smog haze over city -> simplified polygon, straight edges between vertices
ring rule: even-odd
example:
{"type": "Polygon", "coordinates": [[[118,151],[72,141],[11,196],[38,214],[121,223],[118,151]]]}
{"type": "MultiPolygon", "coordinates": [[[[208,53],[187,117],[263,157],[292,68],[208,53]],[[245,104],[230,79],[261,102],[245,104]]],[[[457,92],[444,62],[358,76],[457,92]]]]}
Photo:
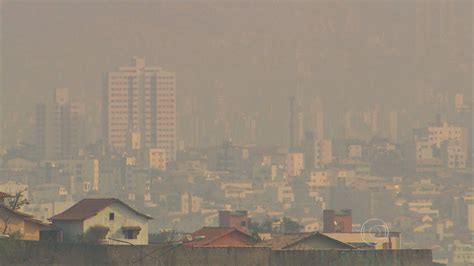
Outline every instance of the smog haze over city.
{"type": "Polygon", "coordinates": [[[94,256],[78,261],[79,265],[108,264],[182,265],[202,255],[197,247],[210,249],[206,261],[196,265],[220,265],[224,260],[233,265],[303,265],[318,262],[322,265],[366,265],[359,250],[370,250],[373,265],[433,265],[474,265],[474,198],[472,160],[473,55],[472,34],[473,2],[466,0],[423,0],[203,1],[0,0],[0,256],[0,265],[31,263],[40,260],[66,266],[64,243],[77,245],[72,254],[82,254],[84,246],[100,244],[107,253],[118,245],[134,246],[118,257],[103,255],[104,261],[91,261],[94,256]],[[23,262],[7,251],[10,244],[20,255],[23,241],[46,253],[42,258],[29,254],[23,262]],[[336,263],[327,259],[346,249],[354,251],[336,263]],[[218,252],[223,247],[231,249],[232,259],[218,252]],[[54,255],[43,242],[57,246],[54,255]],[[305,250],[305,256],[294,255],[295,250],[305,250]],[[267,256],[262,264],[255,254],[267,256]],[[393,249],[407,250],[399,254],[390,253],[393,249]],[[334,253],[319,256],[321,250],[334,253]],[[284,255],[286,260],[274,261],[284,255]]]}

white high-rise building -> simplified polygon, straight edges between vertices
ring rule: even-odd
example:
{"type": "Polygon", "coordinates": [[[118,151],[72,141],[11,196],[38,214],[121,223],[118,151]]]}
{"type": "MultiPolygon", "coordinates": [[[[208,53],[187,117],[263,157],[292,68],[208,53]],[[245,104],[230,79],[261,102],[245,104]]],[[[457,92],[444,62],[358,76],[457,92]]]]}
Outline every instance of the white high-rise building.
{"type": "Polygon", "coordinates": [[[168,160],[174,160],[176,156],[176,112],[175,73],[164,70],[160,67],[154,67],[146,66],[144,58],[134,57],[131,66],[120,67],[115,71],[107,73],[104,96],[105,114],[104,120],[106,128],[104,136],[112,147],[120,150],[154,148],[165,150],[168,160]]]}

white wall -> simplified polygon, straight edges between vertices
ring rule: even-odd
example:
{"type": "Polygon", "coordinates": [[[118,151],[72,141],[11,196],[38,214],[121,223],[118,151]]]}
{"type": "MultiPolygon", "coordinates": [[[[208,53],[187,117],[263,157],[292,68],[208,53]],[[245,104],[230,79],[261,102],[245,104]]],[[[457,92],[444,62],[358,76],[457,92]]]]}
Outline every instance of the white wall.
{"type": "MultiPolygon", "coordinates": [[[[145,217],[139,216],[129,209],[121,204],[115,203],[101,211],[96,215],[84,221],[84,233],[91,227],[97,225],[105,226],[110,229],[106,238],[112,238],[126,241],[131,243],[135,245],[144,245],[148,244],[148,221],[145,217]],[[139,226],[141,229],[136,239],[125,239],[122,229],[123,226],[139,226]],[[114,220],[109,220],[109,215],[112,211],[114,214],[114,220]]],[[[111,244],[126,244],[115,241],[107,241],[111,244]]]]}

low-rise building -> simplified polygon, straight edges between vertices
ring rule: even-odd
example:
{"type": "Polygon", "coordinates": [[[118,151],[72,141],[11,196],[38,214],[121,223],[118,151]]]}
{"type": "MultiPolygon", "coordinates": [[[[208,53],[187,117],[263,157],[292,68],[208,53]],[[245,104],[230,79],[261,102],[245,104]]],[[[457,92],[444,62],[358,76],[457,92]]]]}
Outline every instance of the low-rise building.
{"type": "Polygon", "coordinates": [[[433,144],[426,138],[422,138],[416,141],[416,161],[428,160],[433,159],[433,144]]]}
{"type": "Polygon", "coordinates": [[[64,241],[71,242],[77,241],[79,237],[87,233],[90,228],[95,227],[100,227],[108,229],[102,241],[101,242],[105,244],[118,244],[131,243],[135,245],[144,245],[148,244],[148,221],[153,218],[147,215],[141,213],[119,200],[112,198],[103,198],[101,199],[84,199],[74,205],[70,208],[63,212],[50,218],[54,225],[63,230],[64,241]]]}
{"type": "Polygon", "coordinates": [[[352,210],[324,210],[323,213],[323,233],[344,232],[352,232],[352,210]]]}
{"type": "Polygon", "coordinates": [[[186,243],[185,246],[190,247],[245,247],[252,246],[257,243],[257,240],[252,236],[236,228],[226,227],[203,227],[203,228],[191,234],[191,239],[197,239],[186,243]]]}
{"type": "Polygon", "coordinates": [[[428,134],[428,138],[431,144],[431,145],[435,145],[439,148],[444,141],[449,140],[457,140],[465,143],[467,137],[465,128],[449,125],[446,122],[441,125],[433,126],[427,128],[428,134]]]}
{"type": "Polygon", "coordinates": [[[328,172],[326,171],[311,171],[310,179],[307,183],[308,186],[313,187],[326,187],[330,185],[328,174],[328,172]]]}
{"type": "Polygon", "coordinates": [[[277,187],[277,198],[278,202],[283,203],[290,203],[294,201],[294,195],[292,187],[287,185],[282,185],[277,187]]]}
{"type": "Polygon", "coordinates": [[[332,153],[332,141],[329,139],[317,139],[315,143],[315,150],[314,167],[317,168],[323,168],[327,166],[328,164],[332,163],[333,156],[332,153]]]}
{"type": "Polygon", "coordinates": [[[455,240],[453,244],[453,246],[452,265],[470,265],[474,264],[474,246],[471,244],[466,244],[461,242],[457,240],[455,240]]]}
{"type": "Polygon", "coordinates": [[[287,154],[286,164],[286,168],[287,176],[292,177],[300,176],[302,172],[304,169],[304,154],[301,152],[291,152],[287,154]]]}
{"type": "Polygon", "coordinates": [[[467,152],[465,148],[460,141],[452,140],[448,140],[443,142],[441,148],[441,157],[445,166],[445,167],[449,168],[460,169],[466,168],[467,152]]]}
{"type": "Polygon", "coordinates": [[[40,162],[40,166],[50,165],[58,169],[62,174],[66,174],[74,177],[74,179],[79,185],[83,187],[84,192],[87,192],[91,190],[95,191],[99,191],[100,173],[99,164],[99,160],[95,159],[72,159],[68,160],[62,160],[44,161],[40,162]]]}
{"type": "Polygon", "coordinates": [[[149,168],[154,169],[165,171],[166,169],[167,158],[166,157],[166,149],[153,148],[149,149],[148,158],[148,162],[149,168]]]}
{"type": "Polygon", "coordinates": [[[347,152],[348,158],[361,158],[362,156],[362,145],[358,144],[349,144],[347,148],[347,152]]]}
{"type": "Polygon", "coordinates": [[[36,241],[40,240],[40,230],[46,226],[45,224],[38,220],[34,219],[32,215],[31,215],[14,210],[0,203],[0,232],[4,232],[8,235],[16,235],[17,238],[23,240],[32,240],[36,241]]]}
{"type": "Polygon", "coordinates": [[[236,211],[219,211],[219,227],[230,227],[237,228],[242,231],[244,232],[248,232],[248,222],[249,224],[248,212],[244,210],[240,210],[236,211]]]}

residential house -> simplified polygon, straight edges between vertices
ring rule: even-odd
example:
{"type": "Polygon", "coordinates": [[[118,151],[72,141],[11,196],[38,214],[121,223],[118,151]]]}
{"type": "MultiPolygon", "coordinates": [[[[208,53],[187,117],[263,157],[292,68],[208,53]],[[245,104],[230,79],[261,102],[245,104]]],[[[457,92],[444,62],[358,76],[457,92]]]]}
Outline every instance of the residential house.
{"type": "Polygon", "coordinates": [[[77,241],[81,235],[86,234],[91,227],[99,226],[109,229],[102,242],[105,244],[121,244],[130,243],[134,245],[144,245],[148,244],[148,221],[153,218],[147,215],[141,213],[119,200],[114,198],[100,198],[96,199],[83,199],[68,209],[61,213],[50,218],[54,225],[63,230],[64,241],[71,242],[77,241]]]}
{"type": "Polygon", "coordinates": [[[301,220],[301,224],[303,227],[303,231],[306,232],[314,232],[320,229],[321,227],[321,222],[319,219],[313,218],[304,218],[301,220]]]}
{"type": "Polygon", "coordinates": [[[248,232],[248,222],[249,224],[248,212],[245,210],[239,210],[235,211],[219,211],[219,227],[230,227],[237,228],[242,231],[244,232],[248,232]]]}
{"type": "Polygon", "coordinates": [[[4,198],[8,196],[7,194],[0,192],[0,201],[2,202],[0,205],[0,234],[4,232],[9,235],[18,234],[18,238],[24,240],[31,240],[38,241],[40,238],[40,230],[47,225],[44,225],[41,221],[34,219],[32,215],[26,214],[12,209],[3,204],[4,198]]]}
{"type": "Polygon", "coordinates": [[[185,246],[190,247],[246,247],[255,245],[258,241],[252,236],[236,228],[226,227],[203,227],[203,228],[191,234],[193,239],[201,239],[199,240],[194,240],[186,243],[185,246]]]}

